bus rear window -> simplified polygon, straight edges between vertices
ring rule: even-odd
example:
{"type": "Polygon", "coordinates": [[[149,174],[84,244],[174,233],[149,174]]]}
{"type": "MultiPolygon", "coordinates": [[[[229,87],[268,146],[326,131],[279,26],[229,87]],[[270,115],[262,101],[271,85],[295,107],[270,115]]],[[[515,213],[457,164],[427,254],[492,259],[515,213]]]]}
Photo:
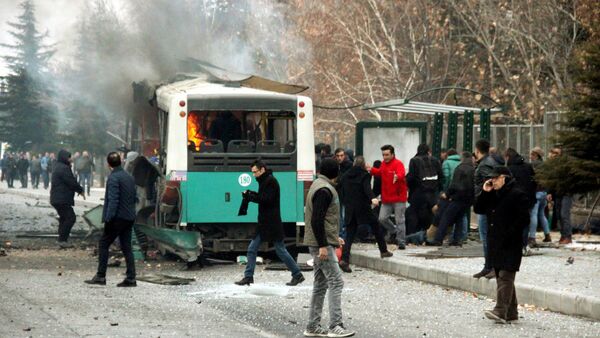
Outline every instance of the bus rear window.
{"type": "Polygon", "coordinates": [[[291,153],[295,151],[296,119],[293,112],[227,111],[191,111],[188,115],[187,124],[188,150],[192,152],[207,153],[291,153]]]}

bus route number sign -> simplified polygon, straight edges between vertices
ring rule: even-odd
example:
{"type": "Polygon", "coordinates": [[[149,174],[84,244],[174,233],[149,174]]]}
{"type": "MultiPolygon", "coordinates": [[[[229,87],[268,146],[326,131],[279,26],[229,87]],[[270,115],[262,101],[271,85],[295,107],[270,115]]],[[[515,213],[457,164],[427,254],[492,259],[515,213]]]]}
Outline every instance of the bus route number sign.
{"type": "Polygon", "coordinates": [[[242,173],[238,178],[238,184],[239,182],[240,186],[245,187],[249,186],[252,182],[252,179],[250,175],[246,173],[242,173]]]}

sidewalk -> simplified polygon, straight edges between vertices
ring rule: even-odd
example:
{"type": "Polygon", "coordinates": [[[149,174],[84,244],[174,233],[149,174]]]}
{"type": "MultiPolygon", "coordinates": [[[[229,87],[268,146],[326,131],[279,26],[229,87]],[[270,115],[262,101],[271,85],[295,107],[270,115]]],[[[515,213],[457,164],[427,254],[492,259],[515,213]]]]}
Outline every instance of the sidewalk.
{"type": "MultiPolygon", "coordinates": [[[[19,188],[20,183],[15,180],[15,188],[8,189],[5,182],[0,182],[0,193],[14,194],[24,196],[35,198],[49,202],[50,188],[46,190],[42,187],[34,190],[30,185],[26,188],[19,188]]],[[[91,188],[90,191],[91,196],[85,196],[85,201],[80,195],[75,195],[75,205],[78,206],[90,208],[103,204],[105,189],[103,188],[91,188]]]]}
{"type": "MultiPolygon", "coordinates": [[[[571,315],[578,315],[600,320],[600,289],[597,285],[600,281],[600,245],[591,245],[582,251],[581,244],[575,243],[567,247],[534,249],[534,256],[523,257],[520,271],[517,275],[516,282],[517,296],[520,304],[534,305],[538,307],[571,315]],[[572,263],[566,262],[570,257],[574,258],[572,263]]],[[[384,260],[379,257],[379,252],[374,244],[358,244],[352,248],[351,264],[430,283],[462,290],[495,298],[496,294],[496,279],[489,280],[485,278],[476,279],[471,276],[483,268],[484,257],[456,258],[440,258],[434,259],[415,256],[426,253],[436,252],[439,248],[429,247],[408,246],[406,250],[395,250],[393,257],[384,260]]],[[[478,251],[475,246],[482,247],[478,242],[470,241],[468,245],[462,248],[450,249],[459,255],[462,249],[466,254],[478,251]]],[[[574,240],[580,239],[579,235],[574,235],[574,240]]],[[[555,233],[555,242],[559,235],[555,233]]]]}

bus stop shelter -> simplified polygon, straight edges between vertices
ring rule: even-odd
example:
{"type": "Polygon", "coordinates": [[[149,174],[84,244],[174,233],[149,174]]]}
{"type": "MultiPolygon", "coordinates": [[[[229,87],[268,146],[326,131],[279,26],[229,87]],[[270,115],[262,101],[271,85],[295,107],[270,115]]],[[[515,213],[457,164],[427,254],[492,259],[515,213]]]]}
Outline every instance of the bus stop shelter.
{"type": "Polygon", "coordinates": [[[387,111],[401,113],[420,114],[433,116],[433,122],[431,146],[433,155],[439,157],[442,147],[444,121],[447,120],[447,148],[457,148],[458,125],[459,117],[461,114],[463,118],[463,151],[467,151],[471,152],[473,149],[473,138],[474,118],[475,114],[479,114],[480,132],[480,138],[490,140],[491,113],[503,111],[499,108],[481,108],[455,105],[439,104],[415,101],[408,99],[394,99],[370,104],[362,105],[362,110],[368,110],[387,111]]]}

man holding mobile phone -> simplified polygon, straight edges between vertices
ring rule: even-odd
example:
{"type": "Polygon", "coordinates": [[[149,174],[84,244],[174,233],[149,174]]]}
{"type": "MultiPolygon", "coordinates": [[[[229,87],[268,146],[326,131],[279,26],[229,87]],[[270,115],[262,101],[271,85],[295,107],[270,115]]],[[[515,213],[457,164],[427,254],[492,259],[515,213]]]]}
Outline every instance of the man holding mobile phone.
{"type": "Polygon", "coordinates": [[[520,267],[522,256],[522,235],[524,230],[529,224],[529,197],[521,190],[509,169],[503,166],[498,166],[488,175],[481,192],[477,197],[474,209],[476,213],[486,215],[488,223],[487,243],[488,249],[488,258],[491,266],[495,272],[497,280],[497,302],[493,310],[485,311],[485,316],[499,323],[503,323],[518,320],[517,299],[514,283],[516,274],[520,267]]]}

